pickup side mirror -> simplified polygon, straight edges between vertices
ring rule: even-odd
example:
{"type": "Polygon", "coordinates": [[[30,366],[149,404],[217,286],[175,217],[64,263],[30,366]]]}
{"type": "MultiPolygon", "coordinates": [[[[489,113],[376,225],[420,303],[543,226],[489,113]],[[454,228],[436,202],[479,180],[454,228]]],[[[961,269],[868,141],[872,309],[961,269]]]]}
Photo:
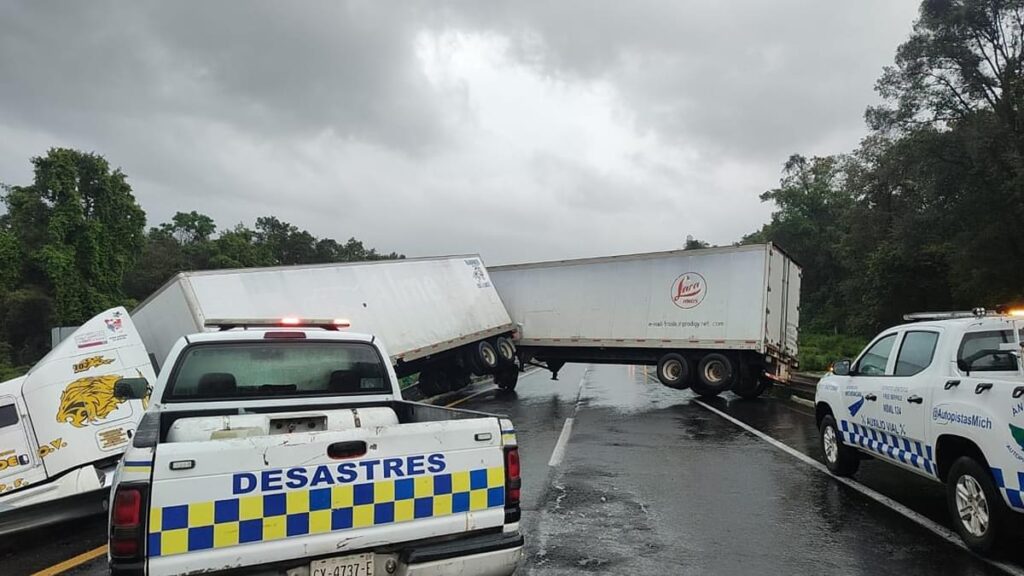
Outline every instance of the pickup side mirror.
{"type": "Polygon", "coordinates": [[[851,375],[851,360],[847,359],[841,359],[833,363],[832,370],[833,374],[840,376],[847,376],[851,375]]]}
{"type": "Polygon", "coordinates": [[[116,381],[114,385],[114,396],[121,400],[144,399],[149,393],[149,382],[144,378],[138,378],[122,378],[116,381]]]}

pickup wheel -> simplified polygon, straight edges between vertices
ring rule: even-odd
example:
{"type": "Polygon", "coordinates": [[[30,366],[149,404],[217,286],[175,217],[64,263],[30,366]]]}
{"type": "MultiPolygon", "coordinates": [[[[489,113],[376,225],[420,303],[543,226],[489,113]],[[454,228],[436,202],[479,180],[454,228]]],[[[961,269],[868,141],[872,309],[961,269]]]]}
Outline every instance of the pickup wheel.
{"type": "Polygon", "coordinates": [[[657,365],[657,375],[660,382],[665,386],[676,389],[685,389],[689,387],[690,371],[690,364],[686,358],[679,354],[675,353],[667,353],[660,358],[657,365]]]}
{"type": "Polygon", "coordinates": [[[859,467],[860,459],[856,450],[843,444],[841,435],[833,415],[827,415],[822,419],[819,429],[820,440],[825,463],[830,472],[838,476],[848,477],[853,475],[859,467]]]}
{"type": "Polygon", "coordinates": [[[967,547],[976,552],[985,552],[991,549],[1001,537],[1006,525],[1007,514],[1005,503],[990,474],[985,467],[969,456],[965,456],[956,460],[951,467],[946,480],[947,496],[950,512],[956,529],[967,547]]]}
{"type": "Polygon", "coordinates": [[[699,395],[705,397],[716,396],[722,392],[731,389],[736,378],[737,371],[732,359],[725,355],[718,353],[710,353],[701,358],[697,367],[697,377],[691,388],[699,395]]]}

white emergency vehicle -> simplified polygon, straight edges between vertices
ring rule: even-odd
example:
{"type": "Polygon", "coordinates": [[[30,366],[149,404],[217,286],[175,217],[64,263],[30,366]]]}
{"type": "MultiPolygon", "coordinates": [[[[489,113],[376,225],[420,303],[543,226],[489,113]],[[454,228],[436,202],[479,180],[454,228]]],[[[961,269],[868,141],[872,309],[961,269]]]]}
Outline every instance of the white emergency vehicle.
{"type": "MultiPolygon", "coordinates": [[[[514,572],[522,555],[523,539],[519,531],[519,454],[511,421],[491,415],[404,401],[388,355],[378,338],[337,330],[345,321],[289,319],[278,323],[256,320],[206,320],[222,330],[183,337],[174,345],[152,390],[151,402],[117,471],[111,493],[109,560],[112,574],[178,575],[215,572],[299,576],[380,576],[426,574],[508,575],[514,572]]],[[[136,398],[145,394],[148,381],[126,378],[116,385],[118,397],[136,398]]]]}
{"type": "Polygon", "coordinates": [[[1024,311],[989,312],[979,309],[966,312],[910,314],[904,318],[913,322],[885,330],[872,340],[855,361],[839,360],[817,386],[816,413],[825,463],[835,475],[854,475],[862,458],[870,455],[945,484],[950,512],[955,528],[969,548],[983,552],[1008,533],[1011,521],[1021,518],[1012,512],[1024,512],[1024,371],[1021,360],[1021,343],[1024,311]]]}

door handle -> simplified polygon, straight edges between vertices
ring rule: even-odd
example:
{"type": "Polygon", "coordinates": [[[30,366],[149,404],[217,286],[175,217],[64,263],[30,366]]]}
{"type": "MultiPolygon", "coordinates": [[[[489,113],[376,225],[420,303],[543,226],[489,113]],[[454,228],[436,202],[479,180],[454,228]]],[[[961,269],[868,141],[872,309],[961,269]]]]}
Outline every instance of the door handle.
{"type": "Polygon", "coordinates": [[[367,448],[366,441],[348,441],[346,442],[339,442],[331,444],[327,447],[327,455],[332,459],[345,459],[357,457],[365,455],[367,448]]]}
{"type": "Polygon", "coordinates": [[[980,394],[983,392],[992,388],[992,383],[980,383],[976,386],[975,393],[980,394]]]}
{"type": "Polygon", "coordinates": [[[950,380],[945,383],[944,388],[945,390],[949,390],[960,385],[960,380],[950,380]]]}
{"type": "Polygon", "coordinates": [[[907,402],[911,403],[922,404],[923,402],[923,398],[919,396],[915,395],[912,395],[907,398],[907,402]]]}
{"type": "Polygon", "coordinates": [[[1016,399],[1022,397],[1020,396],[1024,396],[1024,386],[1019,386],[1014,389],[1012,393],[1012,397],[1016,399]]]}
{"type": "Polygon", "coordinates": [[[870,401],[876,401],[878,397],[874,394],[869,394],[871,393],[864,395],[864,399],[870,401]]]}

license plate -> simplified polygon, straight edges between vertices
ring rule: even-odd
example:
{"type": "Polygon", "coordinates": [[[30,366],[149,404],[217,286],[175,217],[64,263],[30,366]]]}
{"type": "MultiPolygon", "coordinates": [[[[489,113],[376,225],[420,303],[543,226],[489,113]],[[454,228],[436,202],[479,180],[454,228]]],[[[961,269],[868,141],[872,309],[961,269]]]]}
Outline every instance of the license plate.
{"type": "Polygon", "coordinates": [[[374,576],[374,555],[370,553],[360,554],[313,561],[310,565],[310,576],[374,576]]]}

